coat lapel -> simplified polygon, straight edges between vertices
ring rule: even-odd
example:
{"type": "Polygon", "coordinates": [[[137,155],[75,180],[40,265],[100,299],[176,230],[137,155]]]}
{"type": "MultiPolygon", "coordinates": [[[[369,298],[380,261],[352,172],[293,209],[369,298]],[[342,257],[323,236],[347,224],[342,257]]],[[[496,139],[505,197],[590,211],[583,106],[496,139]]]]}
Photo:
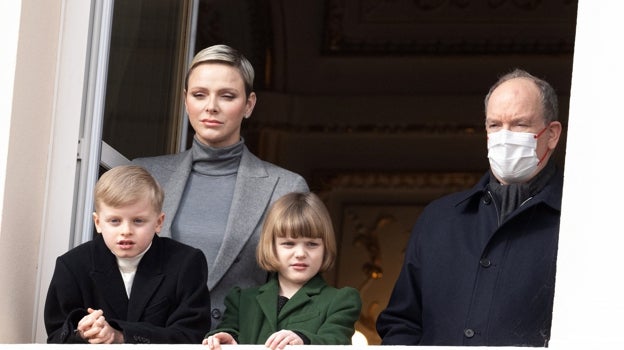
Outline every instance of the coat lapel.
{"type": "MultiPolygon", "coordinates": [[[[277,331],[277,297],[279,290],[277,279],[273,278],[270,282],[264,285],[259,288],[259,293],[256,297],[257,302],[264,315],[264,319],[260,322],[266,321],[269,325],[272,331],[277,331]]],[[[262,327],[258,327],[259,331],[262,327]]],[[[256,339],[258,336],[256,334],[256,339]]]]}
{"type": "MultiPolygon", "coordinates": [[[[108,318],[116,318],[125,319],[128,307],[128,299],[125,291],[125,287],[119,271],[115,257],[106,246],[101,235],[99,233],[94,239],[94,265],[90,273],[91,278],[97,291],[102,294],[102,299],[116,315],[107,315],[108,318]]],[[[96,305],[92,306],[96,308],[101,308],[104,306],[96,305]]]]}
{"type": "Polygon", "coordinates": [[[163,184],[163,188],[166,194],[163,205],[163,210],[166,214],[164,225],[159,235],[162,237],[171,237],[171,226],[176,214],[192,168],[192,153],[188,151],[183,154],[183,156],[175,169],[170,169],[175,176],[172,176],[166,184],[163,184]]]}
{"type": "Polygon", "coordinates": [[[152,241],[152,245],[143,257],[139,263],[132,287],[130,298],[128,306],[127,320],[131,322],[141,320],[142,314],[145,309],[148,302],[157,290],[164,277],[162,270],[162,261],[167,261],[163,254],[167,254],[165,253],[156,235],[152,241]]]}
{"type": "Polygon", "coordinates": [[[309,281],[299,290],[293,296],[284,306],[280,312],[278,316],[278,323],[287,318],[294,312],[301,310],[302,307],[310,301],[312,297],[319,294],[321,290],[326,284],[320,275],[317,275],[309,281]]]}
{"type": "Polygon", "coordinates": [[[258,227],[268,205],[277,182],[277,178],[270,177],[266,171],[262,162],[245,147],[242,156],[227,224],[224,239],[215,261],[218,262],[209,273],[208,282],[208,288],[212,289],[223,277],[248,241],[250,237],[258,227]]]}

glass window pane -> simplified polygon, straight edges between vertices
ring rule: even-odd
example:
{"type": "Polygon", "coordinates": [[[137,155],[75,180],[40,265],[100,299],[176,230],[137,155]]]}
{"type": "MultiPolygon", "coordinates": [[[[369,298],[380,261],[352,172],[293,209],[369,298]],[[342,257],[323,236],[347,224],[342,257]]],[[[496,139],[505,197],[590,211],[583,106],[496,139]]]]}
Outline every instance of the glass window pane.
{"type": "Polygon", "coordinates": [[[148,156],[176,152],[180,133],[179,129],[182,116],[182,104],[183,74],[188,48],[189,7],[191,1],[167,0],[116,0],[114,6],[103,131],[102,139],[119,152],[130,159],[140,156],[148,156]]]}

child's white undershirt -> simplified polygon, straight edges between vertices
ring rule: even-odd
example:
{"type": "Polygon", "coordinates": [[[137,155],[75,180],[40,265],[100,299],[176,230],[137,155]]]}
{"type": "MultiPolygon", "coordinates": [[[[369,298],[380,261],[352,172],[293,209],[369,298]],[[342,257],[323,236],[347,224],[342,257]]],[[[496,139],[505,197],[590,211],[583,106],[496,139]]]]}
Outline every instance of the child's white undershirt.
{"type": "Polygon", "coordinates": [[[151,242],[149,246],[141,253],[134,257],[130,258],[123,258],[117,257],[117,261],[119,269],[123,279],[126,291],[128,298],[130,298],[131,291],[133,282],[137,269],[139,263],[142,258],[145,254],[151,247],[151,242]]]}

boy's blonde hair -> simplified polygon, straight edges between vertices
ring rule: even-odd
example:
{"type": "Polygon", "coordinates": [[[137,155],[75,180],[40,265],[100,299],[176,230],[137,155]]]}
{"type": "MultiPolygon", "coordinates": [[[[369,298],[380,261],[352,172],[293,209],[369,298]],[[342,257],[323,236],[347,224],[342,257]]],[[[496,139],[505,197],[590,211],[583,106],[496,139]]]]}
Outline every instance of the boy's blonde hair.
{"type": "Polygon", "coordinates": [[[124,165],[112,168],[103,174],[97,182],[95,188],[95,212],[99,211],[100,205],[103,204],[115,208],[133,204],[142,199],[148,199],[157,213],[161,213],[164,197],[164,192],[156,180],[151,176],[149,172],[142,167],[134,165],[124,165]]]}
{"type": "Polygon", "coordinates": [[[279,270],[280,265],[276,250],[275,241],[277,237],[283,238],[287,237],[296,238],[321,238],[324,246],[324,254],[320,272],[326,271],[333,267],[337,252],[335,235],[330,215],[326,207],[319,197],[311,192],[292,192],[281,197],[271,205],[264,223],[259,243],[257,247],[257,260],[260,267],[267,271],[274,272],[279,270]]]}

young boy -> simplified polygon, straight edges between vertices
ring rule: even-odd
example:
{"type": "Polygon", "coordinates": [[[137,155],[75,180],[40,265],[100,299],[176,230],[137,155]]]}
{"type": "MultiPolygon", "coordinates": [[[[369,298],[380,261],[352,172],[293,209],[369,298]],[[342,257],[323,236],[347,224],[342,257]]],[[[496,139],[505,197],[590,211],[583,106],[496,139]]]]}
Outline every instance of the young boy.
{"type": "Polygon", "coordinates": [[[206,330],[210,328],[210,300],[207,285],[207,264],[204,254],[199,250],[167,238],[158,237],[164,218],[162,207],[164,193],[154,178],[143,168],[133,165],[115,167],[101,176],[95,187],[95,210],[93,218],[98,235],[91,241],[74,248],[57,259],[54,273],[48,292],[45,306],[44,317],[49,343],[200,343],[206,330]]]}

